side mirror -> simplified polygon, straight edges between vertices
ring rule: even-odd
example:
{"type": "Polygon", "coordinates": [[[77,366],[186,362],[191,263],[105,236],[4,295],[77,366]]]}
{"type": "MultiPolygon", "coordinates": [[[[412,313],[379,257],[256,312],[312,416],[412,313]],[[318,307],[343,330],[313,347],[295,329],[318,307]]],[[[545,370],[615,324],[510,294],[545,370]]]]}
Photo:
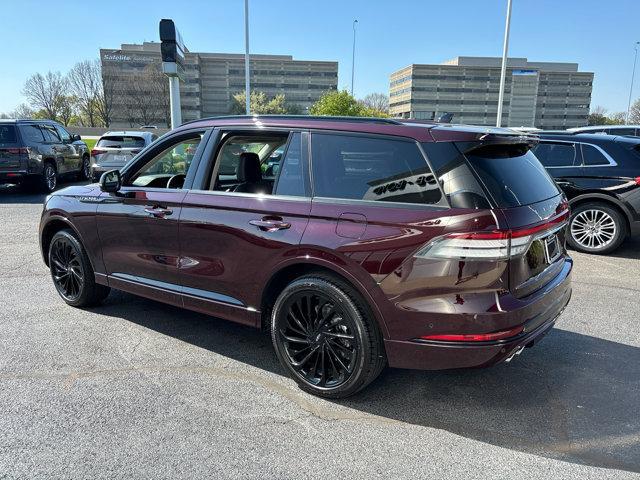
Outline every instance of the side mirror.
{"type": "Polygon", "coordinates": [[[114,193],[120,190],[122,184],[122,180],[121,175],[119,170],[111,170],[102,174],[99,182],[101,191],[114,193]]]}
{"type": "Polygon", "coordinates": [[[71,134],[71,140],[72,142],[79,141],[81,140],[81,136],[77,134],[71,134]]]}

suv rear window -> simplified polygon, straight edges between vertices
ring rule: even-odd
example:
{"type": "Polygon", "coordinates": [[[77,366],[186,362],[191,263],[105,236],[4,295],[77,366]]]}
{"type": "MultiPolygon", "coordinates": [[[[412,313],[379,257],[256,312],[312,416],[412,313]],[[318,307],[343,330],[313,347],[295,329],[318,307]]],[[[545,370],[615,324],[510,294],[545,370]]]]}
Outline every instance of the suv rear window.
{"type": "Polygon", "coordinates": [[[487,146],[476,149],[467,155],[468,160],[493,198],[498,207],[505,208],[531,204],[551,198],[561,193],[545,169],[532,152],[524,147],[487,146]]]}
{"type": "Polygon", "coordinates": [[[17,142],[17,138],[15,125],[0,125],[0,145],[7,144],[14,144],[17,142]]]}
{"type": "Polygon", "coordinates": [[[96,146],[97,147],[124,148],[143,148],[145,144],[144,138],[135,136],[109,136],[100,138],[96,146]]]}
{"type": "Polygon", "coordinates": [[[318,133],[312,135],[312,154],[314,195],[320,197],[374,201],[431,204],[440,202],[442,195],[436,180],[416,144],[410,141],[347,135],[335,135],[318,133]]]}

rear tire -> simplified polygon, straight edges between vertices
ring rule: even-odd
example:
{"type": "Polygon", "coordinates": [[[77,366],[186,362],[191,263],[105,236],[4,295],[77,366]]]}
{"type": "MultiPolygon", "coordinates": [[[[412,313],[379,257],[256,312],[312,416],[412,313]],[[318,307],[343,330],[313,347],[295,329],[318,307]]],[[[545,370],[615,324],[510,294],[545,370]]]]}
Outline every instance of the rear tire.
{"type": "Polygon", "coordinates": [[[48,193],[52,193],[55,189],[57,185],[57,171],[54,163],[50,161],[46,161],[43,167],[43,173],[40,179],[40,187],[43,192],[48,193]]]}
{"type": "Polygon", "coordinates": [[[93,269],[83,246],[71,230],[62,230],[54,234],[50,243],[48,255],[50,271],[54,285],[62,299],[68,304],[75,307],[85,307],[94,306],[102,302],[109,294],[110,288],[96,283],[93,269]]]}
{"type": "Polygon", "coordinates": [[[365,302],[354,288],[339,278],[324,274],[312,274],[295,279],[283,290],[276,300],[271,317],[271,337],[278,359],[302,390],[321,397],[337,399],[353,395],[364,388],[380,374],[386,363],[381,333],[365,302]]]}
{"type": "Polygon", "coordinates": [[[616,209],[602,202],[589,202],[577,206],[572,212],[569,227],[567,242],[574,250],[586,253],[599,254],[608,254],[617,249],[627,236],[627,224],[622,214],[616,209]]]}

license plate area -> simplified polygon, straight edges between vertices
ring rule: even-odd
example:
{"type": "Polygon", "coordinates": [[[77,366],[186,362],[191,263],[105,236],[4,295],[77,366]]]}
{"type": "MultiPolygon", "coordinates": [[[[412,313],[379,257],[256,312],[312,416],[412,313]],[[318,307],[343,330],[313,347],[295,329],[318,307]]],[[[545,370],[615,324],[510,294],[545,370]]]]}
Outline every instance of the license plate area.
{"type": "Polygon", "coordinates": [[[548,236],[543,240],[545,249],[545,253],[546,259],[549,264],[553,263],[562,253],[559,240],[557,234],[553,234],[548,236]]]}
{"type": "Polygon", "coordinates": [[[114,155],[114,161],[119,162],[126,162],[128,157],[125,155],[114,155]]]}

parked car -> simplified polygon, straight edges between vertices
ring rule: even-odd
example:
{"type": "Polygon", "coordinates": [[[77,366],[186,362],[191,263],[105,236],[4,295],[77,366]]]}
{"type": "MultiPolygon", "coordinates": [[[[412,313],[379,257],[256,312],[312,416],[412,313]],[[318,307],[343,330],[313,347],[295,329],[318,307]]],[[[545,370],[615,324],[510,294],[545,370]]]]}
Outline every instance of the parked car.
{"type": "Polygon", "coordinates": [[[386,364],[399,368],[442,369],[489,366],[512,358],[547,333],[570,300],[572,261],[565,249],[565,229],[569,216],[567,200],[529,149],[534,139],[503,129],[416,124],[388,119],[271,116],[209,118],[187,123],[165,135],[121,169],[104,173],[99,185],[66,188],[50,197],[43,211],[39,233],[42,252],[57,291],[68,305],[82,307],[97,304],[114,288],[270,331],[275,351],[284,368],[305,391],[334,399],[355,393],[375,379],[386,364]],[[279,168],[261,168],[283,148],[279,168]]]}
{"type": "Polygon", "coordinates": [[[593,134],[544,133],[540,134],[541,141],[532,151],[548,170],[569,199],[572,211],[568,239],[569,246],[579,251],[597,254],[607,254],[613,252],[630,235],[640,234],[640,138],[593,134]]]}
{"type": "Polygon", "coordinates": [[[97,182],[102,174],[106,171],[114,169],[120,169],[138,153],[158,138],[157,135],[150,132],[128,131],[114,131],[103,134],[91,151],[91,177],[92,181],[97,182]]]}
{"type": "Polygon", "coordinates": [[[0,184],[34,184],[46,192],[51,192],[55,190],[59,178],[70,176],[77,179],[87,179],[89,174],[89,155],[88,148],[78,135],[70,134],[63,126],[56,122],[48,120],[0,120],[0,184]]]}
{"type": "Polygon", "coordinates": [[[640,125],[601,125],[597,126],[590,126],[573,128],[567,129],[567,132],[572,133],[587,133],[596,134],[598,133],[611,135],[630,136],[635,136],[640,137],[640,125]]]}

